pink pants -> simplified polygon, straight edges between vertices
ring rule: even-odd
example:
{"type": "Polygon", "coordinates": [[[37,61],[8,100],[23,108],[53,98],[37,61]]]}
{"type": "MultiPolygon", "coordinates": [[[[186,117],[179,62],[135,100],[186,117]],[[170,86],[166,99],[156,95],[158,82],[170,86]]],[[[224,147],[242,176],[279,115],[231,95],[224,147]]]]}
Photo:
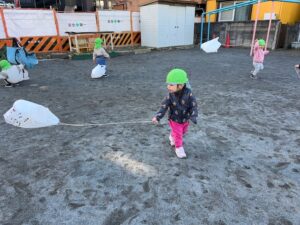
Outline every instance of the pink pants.
{"type": "Polygon", "coordinates": [[[169,124],[171,129],[171,134],[173,138],[175,143],[175,147],[178,148],[183,146],[183,135],[188,131],[189,123],[189,122],[182,123],[178,123],[171,120],[169,120],[169,124]]]}

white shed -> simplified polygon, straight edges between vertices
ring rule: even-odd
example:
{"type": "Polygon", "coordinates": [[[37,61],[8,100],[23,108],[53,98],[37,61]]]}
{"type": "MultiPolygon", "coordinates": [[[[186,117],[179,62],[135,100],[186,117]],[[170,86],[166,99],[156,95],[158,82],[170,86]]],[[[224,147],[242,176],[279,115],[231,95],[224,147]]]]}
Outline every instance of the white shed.
{"type": "Polygon", "coordinates": [[[145,2],[141,4],[140,9],[141,33],[141,42],[142,46],[153,47],[157,48],[166,47],[188,45],[192,45],[194,41],[194,32],[195,10],[195,2],[188,1],[168,0],[149,0],[152,2],[145,2]]]}

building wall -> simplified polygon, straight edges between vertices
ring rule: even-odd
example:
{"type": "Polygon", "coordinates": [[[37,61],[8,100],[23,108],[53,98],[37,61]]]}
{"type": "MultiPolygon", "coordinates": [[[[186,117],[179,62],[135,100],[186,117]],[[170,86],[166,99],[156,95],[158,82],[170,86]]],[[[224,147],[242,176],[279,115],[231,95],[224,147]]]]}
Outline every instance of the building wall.
{"type": "Polygon", "coordinates": [[[136,12],[140,11],[139,5],[139,1],[137,0],[129,0],[127,3],[127,10],[131,11],[136,12]]]}
{"type": "MultiPolygon", "coordinates": [[[[267,2],[265,3],[261,3],[259,8],[258,19],[259,20],[263,20],[264,18],[264,14],[267,13],[271,13],[272,11],[272,2],[267,2]]],[[[274,2],[274,12],[275,14],[277,19],[279,19],[281,10],[282,4],[281,2],[274,2]]],[[[251,20],[255,20],[256,19],[257,9],[258,9],[257,4],[255,5],[253,5],[252,10],[251,20]]]]}
{"type": "MultiPolygon", "coordinates": [[[[278,19],[284,24],[293,24],[299,21],[300,21],[300,4],[291,3],[275,2],[274,5],[274,11],[276,15],[277,19],[278,19]]],[[[265,3],[261,3],[259,11],[259,15],[257,19],[262,20],[264,19],[264,14],[267,13],[271,13],[272,9],[272,2],[267,2],[265,3]]],[[[254,5],[252,11],[251,20],[255,20],[256,17],[257,5],[254,5]]]]}
{"type": "Polygon", "coordinates": [[[280,19],[283,24],[295,24],[295,23],[300,21],[300,4],[290,3],[282,3],[282,10],[280,15],[280,19]]]}
{"type": "MultiPolygon", "coordinates": [[[[127,2],[128,10],[135,11],[137,12],[140,11],[140,6],[150,2],[149,0],[123,0],[121,1],[127,2]]],[[[193,2],[197,4],[205,4],[205,0],[179,0],[182,2],[184,1],[189,2],[193,2]]],[[[175,4],[175,1],[174,2],[175,4]]]]}
{"type": "Polygon", "coordinates": [[[298,24],[290,25],[287,24],[281,25],[281,29],[279,43],[279,48],[291,48],[293,42],[300,42],[300,23],[296,23],[298,24]]]}
{"type": "MultiPolygon", "coordinates": [[[[299,21],[300,21],[300,4],[292,3],[274,2],[274,11],[277,17],[276,19],[280,20],[283,24],[293,24],[299,21]]],[[[258,19],[263,21],[265,13],[271,13],[272,9],[272,4],[271,2],[267,2],[265,3],[261,3],[260,6],[259,14],[258,19]]],[[[210,11],[214,10],[218,8],[218,2],[215,0],[207,0],[206,11],[210,11]]],[[[257,5],[253,5],[252,9],[251,20],[255,20],[256,16],[257,5]]],[[[212,23],[217,21],[217,15],[212,15],[210,19],[212,23]]],[[[208,17],[206,17],[206,22],[208,19],[208,17]]]]}
{"type": "Polygon", "coordinates": [[[144,6],[140,8],[140,12],[141,30],[141,45],[143,46],[152,47],[156,47],[158,43],[158,36],[157,32],[158,22],[158,4],[154,4],[152,5],[144,6]]]}
{"type": "MultiPolygon", "coordinates": [[[[212,23],[210,29],[210,35],[209,39],[212,39],[214,37],[219,37],[219,41],[224,45],[226,41],[227,34],[229,34],[230,40],[230,45],[233,47],[250,47],[252,42],[253,28],[254,21],[244,21],[242,22],[222,22],[212,23]]],[[[269,39],[268,48],[272,49],[276,48],[279,32],[280,26],[280,21],[272,21],[269,39]]],[[[268,29],[269,21],[258,21],[256,35],[258,39],[262,38],[266,40],[267,31],[268,29]]],[[[195,24],[195,41],[194,39],[195,44],[199,44],[200,38],[200,24],[195,24]]],[[[203,42],[207,42],[207,24],[205,22],[203,32],[203,42]]]]}
{"type": "MultiPolygon", "coordinates": [[[[208,0],[206,4],[206,10],[207,12],[210,11],[217,9],[218,5],[216,1],[217,0],[208,0]]],[[[211,22],[216,22],[217,20],[217,14],[215,14],[211,16],[210,19],[211,22]]],[[[208,16],[206,16],[206,21],[208,21],[208,16]]]]}

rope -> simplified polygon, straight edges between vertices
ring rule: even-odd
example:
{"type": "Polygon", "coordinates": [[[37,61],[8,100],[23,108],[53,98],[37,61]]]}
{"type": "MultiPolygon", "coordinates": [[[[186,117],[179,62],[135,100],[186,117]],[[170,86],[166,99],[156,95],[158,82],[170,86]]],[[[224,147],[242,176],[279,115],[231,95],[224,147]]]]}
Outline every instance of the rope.
{"type": "Polygon", "coordinates": [[[300,69],[296,68],[294,68],[299,79],[300,79],[300,69]]]}
{"type": "Polygon", "coordinates": [[[76,127],[93,126],[105,126],[114,125],[131,124],[149,124],[153,122],[151,121],[132,121],[128,122],[120,122],[106,123],[102,124],[98,123],[99,124],[95,123],[91,123],[75,124],[64,123],[62,122],[57,125],[72,126],[76,127]]]}

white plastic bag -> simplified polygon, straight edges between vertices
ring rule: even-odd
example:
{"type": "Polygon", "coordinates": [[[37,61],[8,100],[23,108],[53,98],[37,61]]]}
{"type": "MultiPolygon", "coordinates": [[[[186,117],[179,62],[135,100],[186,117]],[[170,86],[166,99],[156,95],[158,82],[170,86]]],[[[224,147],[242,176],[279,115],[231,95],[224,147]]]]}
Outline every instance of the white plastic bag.
{"type": "Polygon", "coordinates": [[[50,126],[57,125],[60,123],[59,119],[47,108],[41,105],[39,105],[35,103],[24,100],[17,100],[13,105],[13,107],[7,111],[4,115],[4,120],[5,118],[6,123],[19,127],[26,128],[37,128],[50,126]]]}
{"type": "Polygon", "coordinates": [[[208,53],[217,52],[221,45],[222,44],[218,41],[219,37],[218,37],[216,38],[215,38],[202,44],[201,47],[206,53],[208,53]]]}
{"type": "Polygon", "coordinates": [[[8,69],[2,72],[1,73],[1,77],[5,78],[7,81],[13,84],[19,83],[20,82],[24,80],[28,80],[29,79],[28,72],[24,67],[25,66],[21,64],[19,65],[14,65],[12,66],[8,69]]]}
{"type": "Polygon", "coordinates": [[[106,70],[106,66],[104,65],[98,65],[92,70],[91,77],[94,78],[99,78],[103,76],[104,74],[105,76],[106,70]]]}

